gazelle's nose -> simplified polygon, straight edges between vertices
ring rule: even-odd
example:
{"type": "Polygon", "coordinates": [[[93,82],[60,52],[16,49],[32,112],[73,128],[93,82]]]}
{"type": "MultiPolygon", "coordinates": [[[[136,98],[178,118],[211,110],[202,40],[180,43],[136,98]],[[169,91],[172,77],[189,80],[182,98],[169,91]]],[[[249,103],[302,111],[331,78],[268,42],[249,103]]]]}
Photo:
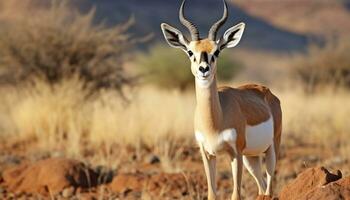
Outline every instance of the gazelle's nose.
{"type": "Polygon", "coordinates": [[[199,72],[200,70],[203,74],[209,71],[210,70],[209,66],[206,66],[205,68],[201,66],[199,68],[199,72]]]}

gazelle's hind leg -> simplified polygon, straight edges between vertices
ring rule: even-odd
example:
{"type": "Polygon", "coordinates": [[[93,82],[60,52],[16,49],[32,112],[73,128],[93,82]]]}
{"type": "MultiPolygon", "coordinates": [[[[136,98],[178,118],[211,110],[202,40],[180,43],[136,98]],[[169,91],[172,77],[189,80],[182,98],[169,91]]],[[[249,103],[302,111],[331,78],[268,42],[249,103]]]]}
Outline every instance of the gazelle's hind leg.
{"type": "Polygon", "coordinates": [[[204,166],[207,180],[208,188],[208,200],[215,200],[216,198],[216,182],[215,178],[216,172],[216,156],[214,155],[208,155],[205,150],[203,144],[200,144],[200,151],[201,153],[204,166]]]}
{"type": "Polygon", "coordinates": [[[265,180],[264,182],[261,166],[260,156],[243,156],[243,161],[244,165],[249,172],[253,177],[258,185],[259,195],[263,195],[266,189],[265,180]]]}
{"type": "Polygon", "coordinates": [[[276,155],[274,145],[271,145],[267,151],[266,154],[266,163],[267,181],[267,188],[265,192],[265,195],[267,195],[271,196],[272,194],[272,180],[274,175],[276,163],[276,155]]]}

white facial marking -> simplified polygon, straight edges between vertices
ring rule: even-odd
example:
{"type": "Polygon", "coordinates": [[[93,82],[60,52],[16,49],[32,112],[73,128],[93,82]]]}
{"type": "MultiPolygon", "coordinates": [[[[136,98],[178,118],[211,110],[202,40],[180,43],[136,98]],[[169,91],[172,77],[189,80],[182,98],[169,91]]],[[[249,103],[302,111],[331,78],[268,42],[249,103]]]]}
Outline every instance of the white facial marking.
{"type": "Polygon", "coordinates": [[[246,129],[246,146],[242,153],[245,155],[250,155],[254,156],[259,155],[268,149],[269,146],[273,144],[274,133],[273,120],[271,116],[267,121],[264,122],[254,126],[247,126],[246,129]]]}
{"type": "Polygon", "coordinates": [[[200,78],[196,76],[195,79],[196,85],[197,85],[202,88],[206,88],[210,87],[210,86],[212,83],[214,78],[213,77],[215,76],[209,76],[208,78],[204,79],[200,78]]]}

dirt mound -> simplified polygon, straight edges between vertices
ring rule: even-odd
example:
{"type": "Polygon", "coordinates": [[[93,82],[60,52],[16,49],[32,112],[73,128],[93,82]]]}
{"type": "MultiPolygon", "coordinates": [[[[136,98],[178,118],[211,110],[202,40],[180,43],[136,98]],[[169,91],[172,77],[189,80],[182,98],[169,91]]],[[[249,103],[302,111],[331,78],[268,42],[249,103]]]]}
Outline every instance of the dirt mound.
{"type": "MultiPolygon", "coordinates": [[[[136,199],[157,197],[157,199],[191,199],[198,198],[198,194],[206,196],[207,186],[205,177],[202,172],[169,173],[155,172],[150,172],[118,173],[113,177],[114,172],[107,181],[100,184],[98,180],[103,173],[98,170],[95,171],[78,161],[60,158],[54,158],[27,164],[21,164],[10,168],[2,172],[2,177],[0,181],[0,198],[4,197],[9,197],[13,194],[22,197],[27,197],[38,194],[63,198],[94,199],[100,198],[109,199],[112,197],[123,199],[136,199]],[[2,189],[4,194],[1,194],[2,189]]],[[[350,200],[350,177],[343,178],[339,170],[335,175],[323,167],[307,169],[294,180],[283,188],[280,194],[279,200],[336,200],[341,199],[350,200]]],[[[231,178],[225,178],[218,182],[218,188],[232,188],[231,178]]],[[[277,198],[271,198],[267,196],[259,196],[257,200],[272,200],[277,198]]],[[[226,199],[223,195],[221,199],[226,199]]]]}
{"type": "Polygon", "coordinates": [[[180,198],[184,196],[187,196],[196,191],[201,190],[206,190],[206,183],[204,177],[199,174],[194,173],[190,174],[180,173],[170,173],[172,174],[164,173],[157,174],[151,175],[147,175],[139,173],[135,174],[120,174],[114,177],[113,181],[109,184],[109,188],[114,192],[125,195],[123,197],[130,195],[130,193],[136,193],[145,192],[152,196],[161,196],[162,194],[166,194],[168,198],[180,198]]]}
{"type": "Polygon", "coordinates": [[[296,179],[289,184],[285,186],[282,190],[280,194],[280,200],[301,200],[305,199],[312,200],[310,199],[319,200],[326,199],[324,200],[350,199],[350,177],[342,179],[341,173],[338,169],[337,174],[333,174],[323,167],[318,167],[316,168],[311,168],[298,175],[296,179]]]}
{"type": "Polygon", "coordinates": [[[120,174],[114,177],[112,181],[109,185],[109,187],[113,192],[120,193],[127,193],[133,191],[139,192],[142,191],[142,190],[146,180],[147,181],[149,177],[143,174],[139,173],[135,174],[120,174]]]}
{"type": "Polygon", "coordinates": [[[346,177],[346,178],[338,180],[338,181],[330,183],[324,187],[318,187],[306,194],[305,199],[312,200],[323,200],[321,199],[328,200],[340,200],[338,199],[350,200],[350,177],[346,177]]]}
{"type": "Polygon", "coordinates": [[[82,163],[74,160],[59,158],[54,158],[50,159],[44,160],[31,164],[24,164],[8,169],[3,172],[3,177],[4,185],[8,191],[18,193],[39,193],[43,195],[54,195],[62,191],[66,188],[74,187],[75,188],[86,188],[96,186],[98,177],[96,173],[82,163]]]}

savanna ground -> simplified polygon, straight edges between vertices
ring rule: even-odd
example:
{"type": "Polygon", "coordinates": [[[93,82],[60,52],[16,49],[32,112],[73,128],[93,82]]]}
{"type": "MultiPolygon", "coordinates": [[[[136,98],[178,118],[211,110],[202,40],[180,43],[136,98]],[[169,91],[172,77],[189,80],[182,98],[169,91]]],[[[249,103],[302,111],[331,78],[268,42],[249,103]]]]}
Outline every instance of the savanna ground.
{"type": "MultiPolygon", "coordinates": [[[[161,66],[167,62],[157,57],[164,49],[148,54],[131,52],[125,53],[121,50],[134,44],[139,39],[131,39],[127,32],[129,23],[112,28],[92,24],[93,12],[83,15],[71,11],[66,4],[56,4],[49,9],[33,8],[29,1],[16,8],[20,14],[14,15],[10,12],[15,4],[1,2],[0,61],[1,68],[0,127],[0,198],[16,199],[23,198],[58,198],[134,199],[206,199],[206,182],[200,154],[193,135],[193,113],[195,105],[195,98],[190,75],[185,72],[176,75],[176,79],[167,82],[161,78],[146,78],[150,73],[164,77],[168,72],[145,71],[144,67],[161,66]],[[16,190],[27,180],[23,179],[10,187],[6,182],[5,171],[14,167],[43,160],[50,158],[67,158],[81,161],[99,177],[94,187],[75,188],[71,191],[52,193],[49,187],[47,192],[31,192],[16,190]],[[38,14],[28,22],[33,10],[38,14]],[[148,64],[144,59],[151,58],[156,60],[148,64]]],[[[349,121],[350,105],[349,79],[350,61],[347,55],[350,45],[345,39],[322,47],[312,47],[301,55],[279,55],[255,52],[254,56],[248,56],[246,51],[237,51],[241,62],[246,68],[231,72],[233,77],[224,77],[221,85],[237,86],[248,81],[246,77],[263,76],[263,80],[280,99],[283,112],[283,132],[281,148],[274,184],[275,197],[283,187],[305,168],[322,165],[330,169],[340,169],[344,176],[350,175],[349,162],[350,143],[348,139],[350,127],[349,121]],[[264,69],[251,67],[265,58],[269,59],[263,65],[264,69]]],[[[232,180],[229,156],[219,153],[217,177],[219,199],[228,199],[232,191],[232,180]]],[[[252,177],[244,170],[242,189],[243,199],[254,199],[258,191],[252,177]]],[[[53,175],[49,173],[44,179],[50,180],[53,175]]]]}

